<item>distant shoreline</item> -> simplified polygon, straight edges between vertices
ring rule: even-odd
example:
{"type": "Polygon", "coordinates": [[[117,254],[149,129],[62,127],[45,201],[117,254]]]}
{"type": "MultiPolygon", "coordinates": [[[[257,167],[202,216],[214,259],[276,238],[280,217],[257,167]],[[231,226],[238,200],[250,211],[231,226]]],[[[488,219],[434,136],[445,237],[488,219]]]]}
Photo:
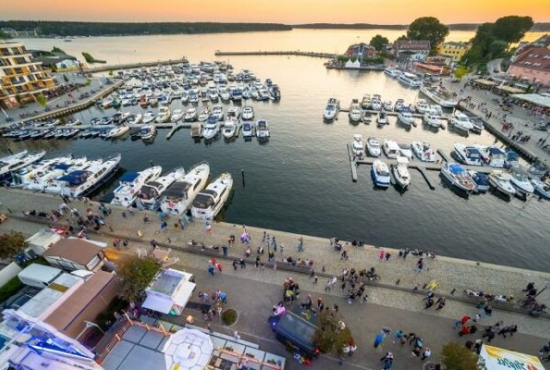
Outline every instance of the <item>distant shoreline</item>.
{"type": "MultiPolygon", "coordinates": [[[[348,24],[340,23],[313,23],[311,24],[302,24],[292,25],[293,28],[302,29],[340,29],[363,30],[375,29],[388,30],[406,30],[409,25],[382,25],[363,23],[348,24]]],[[[448,24],[449,30],[454,31],[476,31],[481,24],[479,23],[460,23],[458,24],[448,24]]],[[[546,32],[550,31],[550,22],[543,22],[541,23],[535,23],[534,27],[528,32],[546,32]]]]}

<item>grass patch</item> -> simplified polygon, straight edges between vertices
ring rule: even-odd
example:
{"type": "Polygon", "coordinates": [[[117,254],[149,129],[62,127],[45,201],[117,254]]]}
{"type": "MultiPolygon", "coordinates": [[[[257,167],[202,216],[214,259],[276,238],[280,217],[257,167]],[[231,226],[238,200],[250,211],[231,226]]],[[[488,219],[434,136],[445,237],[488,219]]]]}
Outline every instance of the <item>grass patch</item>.
{"type": "Polygon", "coordinates": [[[16,275],[0,288],[0,302],[4,302],[5,301],[15,294],[24,287],[24,285],[19,279],[16,275]]]}
{"type": "Polygon", "coordinates": [[[224,324],[229,326],[235,323],[237,319],[238,316],[236,311],[232,309],[226,309],[222,314],[222,321],[224,324]]]}
{"type": "Polygon", "coordinates": [[[459,79],[460,79],[469,73],[469,68],[464,65],[459,65],[454,71],[454,76],[459,79]]]}

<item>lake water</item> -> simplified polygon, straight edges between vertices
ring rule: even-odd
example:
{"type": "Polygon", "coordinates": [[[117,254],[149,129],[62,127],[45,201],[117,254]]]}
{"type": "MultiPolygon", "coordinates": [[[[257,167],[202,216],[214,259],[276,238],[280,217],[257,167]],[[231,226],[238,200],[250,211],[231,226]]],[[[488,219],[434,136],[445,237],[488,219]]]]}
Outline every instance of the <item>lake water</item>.
{"type": "MultiPolygon", "coordinates": [[[[437,172],[429,175],[437,190],[430,190],[419,173],[411,169],[412,185],[403,195],[394,189],[374,190],[368,166],[359,167],[358,183],[352,183],[346,148],[354,133],[407,143],[417,140],[429,142],[435,147],[450,150],[455,142],[491,144],[495,139],[486,133],[465,138],[447,130],[433,132],[421,126],[407,130],[394,123],[379,129],[376,124],[352,126],[344,113],[332,124],[323,123],[322,113],[329,97],[339,98],[346,109],[352,98],[360,98],[364,93],[381,94],[383,99],[403,98],[411,104],[417,99],[418,91],[408,89],[379,72],[364,73],[326,70],[321,59],[301,57],[234,57],[227,59],[237,71],[247,67],[263,79],[270,78],[282,88],[282,100],[278,103],[252,102],[257,118],[268,119],[272,138],[264,146],[256,141],[246,142],[241,138],[226,143],[222,138],[208,145],[194,142],[185,128],[168,140],[164,139],[168,131],[161,129],[153,145],[131,140],[105,141],[100,139],[9,142],[11,148],[47,148],[50,156],[72,153],[92,158],[121,152],[123,170],[140,170],[150,166],[150,160],[167,170],[182,165],[187,168],[204,159],[210,163],[212,177],[229,170],[235,178],[234,195],[223,215],[224,221],[320,236],[360,240],[382,247],[419,247],[450,256],[542,270],[548,270],[550,254],[549,203],[534,198],[527,202],[514,199],[507,201],[492,194],[475,196],[465,199],[446,187],[437,172]],[[247,187],[241,183],[241,172],[244,168],[247,187]]],[[[55,44],[74,56],[85,50],[97,58],[117,63],[186,57],[192,62],[214,59],[214,50],[301,50],[341,52],[351,43],[370,39],[376,32],[385,35],[391,40],[403,33],[396,31],[299,31],[234,34],[95,38],[76,39],[70,43],[46,39],[24,39],[27,48],[51,49],[55,44]]],[[[93,108],[75,116],[88,122],[91,117],[113,114],[114,110],[103,111],[93,108]]],[[[469,40],[473,32],[453,32],[448,39],[469,40]]],[[[114,181],[97,196],[109,200],[114,181]]],[[[181,101],[175,100],[171,109],[181,108],[181,101]]],[[[0,140],[0,148],[5,148],[6,140],[0,140]]],[[[138,107],[128,107],[133,111],[143,111],[138,107]]]]}

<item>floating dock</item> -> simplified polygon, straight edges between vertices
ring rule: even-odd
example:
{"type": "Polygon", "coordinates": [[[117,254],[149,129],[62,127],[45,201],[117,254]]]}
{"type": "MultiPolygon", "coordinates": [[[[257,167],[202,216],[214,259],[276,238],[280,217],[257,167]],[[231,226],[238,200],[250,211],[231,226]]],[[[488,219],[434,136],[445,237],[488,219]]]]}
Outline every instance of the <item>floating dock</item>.
{"type": "Polygon", "coordinates": [[[83,68],[84,73],[97,73],[109,71],[114,71],[126,69],[132,69],[146,67],[154,67],[164,65],[173,65],[182,63],[187,64],[188,62],[187,58],[183,57],[182,59],[166,60],[162,60],[147,62],[140,62],[123,64],[113,65],[104,65],[95,67],[91,67],[83,68]]]}
{"type": "Polygon", "coordinates": [[[352,176],[352,180],[353,182],[357,182],[358,177],[357,172],[357,162],[354,158],[351,146],[350,144],[347,144],[349,160],[350,160],[351,172],[352,176]]]}

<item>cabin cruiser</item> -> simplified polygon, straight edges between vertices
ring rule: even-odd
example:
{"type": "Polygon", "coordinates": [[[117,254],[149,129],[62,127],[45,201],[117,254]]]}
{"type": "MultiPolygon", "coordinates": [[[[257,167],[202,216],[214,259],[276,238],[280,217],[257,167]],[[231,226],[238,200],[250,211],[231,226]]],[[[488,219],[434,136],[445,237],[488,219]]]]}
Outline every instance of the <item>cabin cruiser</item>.
{"type": "Polygon", "coordinates": [[[122,176],[119,186],[113,191],[114,197],[110,204],[117,204],[126,207],[131,206],[136,199],[138,193],[146,182],[156,180],[160,175],[162,171],[162,166],[154,166],[139,172],[129,172],[122,176]]]}
{"type": "Polygon", "coordinates": [[[182,179],[174,182],[164,191],[160,204],[160,208],[165,214],[180,215],[184,214],[191,205],[197,195],[205,186],[210,173],[210,168],[208,163],[200,163],[192,168],[182,179]]]}
{"type": "Polygon", "coordinates": [[[184,119],[185,122],[191,122],[196,120],[197,118],[197,112],[196,108],[192,108],[194,107],[190,108],[185,112],[184,119]]]}
{"type": "Polygon", "coordinates": [[[400,149],[400,155],[410,160],[413,158],[413,153],[412,146],[408,144],[398,143],[398,145],[400,149]]]}
{"type": "Polygon", "coordinates": [[[243,138],[249,138],[255,136],[254,133],[254,126],[252,123],[248,122],[243,122],[242,127],[242,132],[243,138]]]}
{"type": "MultiPolygon", "coordinates": [[[[210,116],[210,109],[207,107],[205,107],[201,112],[198,117],[198,121],[200,122],[204,122],[207,121],[210,116]]],[[[217,122],[217,119],[216,120],[217,122]]]]}
{"type": "Polygon", "coordinates": [[[490,190],[490,185],[489,178],[486,174],[472,170],[467,170],[468,174],[470,175],[472,179],[475,184],[475,191],[479,193],[484,193],[490,190]]]}
{"type": "Polygon", "coordinates": [[[412,113],[408,110],[401,110],[397,115],[399,122],[407,126],[410,126],[414,124],[415,123],[415,119],[412,113]]]}
{"type": "Polygon", "coordinates": [[[115,124],[119,124],[125,122],[130,114],[130,112],[121,112],[119,111],[112,116],[112,122],[115,124]]]}
{"type": "Polygon", "coordinates": [[[227,116],[228,120],[238,120],[238,119],[240,115],[240,111],[238,107],[230,107],[227,112],[227,116]]]}
{"type": "Polygon", "coordinates": [[[472,129],[473,126],[469,120],[468,116],[467,116],[463,113],[457,110],[455,110],[455,111],[451,117],[450,122],[451,125],[457,129],[467,132],[472,129]]]}
{"type": "Polygon", "coordinates": [[[424,123],[432,127],[437,128],[441,127],[442,123],[439,115],[434,111],[430,109],[425,112],[423,118],[424,123]]]}
{"type": "Polygon", "coordinates": [[[447,108],[455,108],[458,104],[458,100],[455,99],[451,93],[446,90],[443,86],[435,87],[423,86],[420,91],[430,99],[441,106],[447,108]]]}
{"type": "Polygon", "coordinates": [[[74,160],[71,155],[66,157],[59,157],[37,161],[27,166],[12,172],[11,187],[20,187],[32,190],[38,190],[42,191],[49,180],[54,179],[63,174],[63,169],[70,168],[74,160]],[[62,172],[53,174],[54,170],[58,170],[57,165],[61,165],[59,169],[62,172]],[[48,177],[46,181],[42,181],[44,177],[48,177]]]}
{"type": "Polygon", "coordinates": [[[182,104],[187,104],[189,101],[189,92],[184,90],[181,95],[181,100],[182,104]]]}
{"type": "Polygon", "coordinates": [[[231,95],[229,90],[227,87],[223,86],[219,88],[219,95],[221,99],[221,100],[226,102],[230,100],[231,99],[231,95]]]}
{"type": "Polygon", "coordinates": [[[389,76],[393,78],[397,78],[403,73],[399,70],[394,68],[387,67],[389,68],[384,69],[384,73],[389,76]]]}
{"type": "Polygon", "coordinates": [[[222,208],[229,196],[233,185],[233,180],[231,174],[227,173],[223,173],[218,178],[208,185],[205,189],[198,193],[193,202],[191,210],[192,216],[197,219],[213,220],[222,208]]]}
{"type": "Polygon", "coordinates": [[[364,155],[364,149],[362,139],[362,135],[358,134],[354,134],[354,139],[351,146],[354,159],[362,159],[364,155]]]}
{"type": "Polygon", "coordinates": [[[500,192],[508,196],[512,196],[516,194],[516,190],[511,183],[511,176],[507,173],[501,170],[494,170],[488,175],[490,184],[494,187],[500,192]]]}
{"type": "Polygon", "coordinates": [[[26,149],[24,151],[14,154],[0,158],[0,181],[7,180],[11,179],[10,173],[18,170],[42,159],[46,153],[44,150],[35,152],[36,153],[29,153],[26,149]]]}
{"type": "Polygon", "coordinates": [[[412,144],[413,151],[419,160],[420,160],[424,162],[435,162],[437,161],[436,154],[433,148],[428,143],[424,143],[417,141],[413,141],[412,144]]]}
{"type": "Polygon", "coordinates": [[[65,175],[57,179],[60,194],[76,198],[86,196],[88,195],[111,178],[115,174],[118,169],[121,158],[119,153],[105,160],[101,159],[90,161],[84,169],[72,171],[65,175]]]}
{"type": "Polygon", "coordinates": [[[277,84],[274,84],[269,87],[269,91],[270,99],[275,101],[279,101],[281,98],[281,93],[279,88],[277,84]]]}
{"type": "Polygon", "coordinates": [[[423,114],[429,109],[429,106],[426,100],[424,99],[418,99],[415,105],[415,108],[418,113],[423,114]]]}
{"type": "Polygon", "coordinates": [[[371,174],[374,184],[378,187],[386,188],[390,186],[390,172],[386,163],[380,160],[375,160],[371,168],[371,174]]]}
{"type": "Polygon", "coordinates": [[[499,168],[503,168],[505,165],[506,157],[506,153],[501,149],[497,147],[491,146],[478,145],[477,147],[480,152],[481,158],[484,164],[486,164],[492,167],[499,168]]]}
{"type": "Polygon", "coordinates": [[[381,125],[384,124],[388,124],[388,116],[386,112],[385,111],[381,111],[377,116],[377,123],[381,125]]]}
{"type": "MultiPolygon", "coordinates": [[[[197,104],[199,101],[199,97],[197,89],[192,89],[189,93],[189,95],[188,102],[194,104],[192,103],[197,104]]],[[[183,97],[182,100],[183,102],[183,97]]]]}
{"type": "Polygon", "coordinates": [[[185,113],[184,113],[183,109],[176,109],[172,112],[172,116],[171,121],[174,123],[176,123],[182,119],[185,113]]]}
{"type": "Polygon", "coordinates": [[[481,134],[483,130],[484,126],[483,120],[480,118],[479,118],[476,117],[471,119],[472,129],[471,127],[470,131],[477,134],[481,134]]]}
{"type": "Polygon", "coordinates": [[[402,99],[398,99],[396,102],[393,110],[396,112],[399,112],[403,110],[405,106],[404,104],[404,100],[402,99]]]}
{"type": "Polygon", "coordinates": [[[155,125],[145,125],[141,127],[140,134],[140,138],[143,140],[149,140],[155,137],[157,132],[157,129],[155,125]]]}
{"type": "Polygon", "coordinates": [[[454,146],[454,151],[459,161],[464,164],[469,165],[482,166],[482,157],[480,152],[477,146],[467,146],[462,144],[456,143],[454,146]]]}
{"type": "Polygon", "coordinates": [[[208,87],[208,98],[213,102],[217,102],[219,97],[219,95],[217,87],[214,85],[208,87]]]}
{"type": "Polygon", "coordinates": [[[252,120],[254,117],[254,112],[253,107],[249,106],[245,106],[242,111],[242,115],[241,116],[243,120],[252,120]]]}
{"type": "Polygon", "coordinates": [[[550,180],[548,179],[544,180],[536,178],[535,178],[531,180],[531,182],[534,187],[535,192],[545,199],[550,199],[550,180]]]}
{"type": "Polygon", "coordinates": [[[380,100],[373,98],[371,102],[371,110],[380,111],[382,108],[382,104],[381,100],[380,100]]]}
{"type": "Polygon", "coordinates": [[[143,116],[143,122],[144,124],[148,124],[154,122],[156,118],[153,112],[151,111],[147,111],[143,116]]]}
{"type": "Polygon", "coordinates": [[[523,197],[533,194],[534,190],[535,190],[527,174],[519,171],[512,170],[510,173],[510,180],[511,184],[515,187],[516,191],[516,195],[523,197]]]}
{"type": "Polygon", "coordinates": [[[380,142],[374,137],[369,137],[367,140],[367,146],[366,144],[367,151],[369,156],[374,157],[379,157],[381,153],[381,149],[380,142]]]}
{"type": "Polygon", "coordinates": [[[212,112],[211,115],[216,117],[218,121],[220,121],[224,119],[224,110],[222,106],[220,105],[216,105],[212,108],[212,112]]]}
{"type": "Polygon", "coordinates": [[[157,114],[156,121],[158,123],[163,123],[168,122],[171,116],[171,112],[169,108],[165,106],[163,106],[159,108],[158,116],[157,114]]]}
{"type": "Polygon", "coordinates": [[[222,130],[222,135],[227,139],[233,138],[236,134],[237,128],[237,124],[235,121],[231,120],[230,121],[226,121],[222,130]]]}
{"type": "Polygon", "coordinates": [[[114,138],[122,136],[128,132],[130,128],[128,127],[130,126],[122,125],[120,126],[116,126],[110,129],[107,135],[107,138],[114,138]]]}
{"type": "Polygon", "coordinates": [[[328,121],[335,119],[340,109],[340,107],[339,100],[334,98],[330,98],[325,109],[324,114],[323,116],[325,120],[330,120],[328,121]]]}
{"type": "Polygon", "coordinates": [[[131,114],[128,118],[126,122],[131,125],[133,125],[141,123],[143,117],[142,114],[138,113],[136,114],[131,114]]]}
{"type": "Polygon", "coordinates": [[[456,163],[451,162],[449,163],[444,163],[441,169],[441,174],[451,182],[451,184],[455,186],[459,189],[467,193],[469,193],[475,190],[475,185],[470,176],[460,165],[456,163]]]}
{"type": "Polygon", "coordinates": [[[268,122],[265,120],[258,120],[256,123],[256,136],[259,138],[268,138],[270,135],[268,122]]]}
{"type": "Polygon", "coordinates": [[[410,185],[411,179],[410,174],[408,170],[408,166],[409,160],[404,157],[397,157],[397,164],[391,166],[392,172],[397,183],[402,189],[406,189],[410,185]]]}
{"type": "Polygon", "coordinates": [[[430,106],[430,111],[431,111],[436,115],[440,116],[440,118],[443,114],[443,110],[441,106],[437,104],[433,104],[431,105],[430,106]]]}
{"type": "Polygon", "coordinates": [[[388,158],[393,159],[397,158],[400,154],[400,148],[396,142],[392,140],[386,139],[383,144],[383,149],[385,154],[388,158]]]}
{"type": "Polygon", "coordinates": [[[113,120],[112,121],[112,117],[108,116],[103,116],[105,117],[102,117],[100,124],[103,125],[108,125],[112,124],[113,120]]]}
{"type": "Polygon", "coordinates": [[[365,94],[362,99],[361,104],[361,109],[366,110],[371,109],[371,98],[369,94],[365,94]]]}
{"type": "Polygon", "coordinates": [[[350,121],[355,122],[359,122],[361,119],[361,110],[358,103],[356,99],[354,99],[349,109],[349,113],[348,113],[350,121]]]}
{"type": "Polygon", "coordinates": [[[422,85],[422,80],[418,78],[418,76],[414,74],[408,72],[404,72],[398,77],[398,81],[410,87],[415,88],[420,88],[422,85]]]}
{"type": "Polygon", "coordinates": [[[220,125],[216,118],[217,117],[209,117],[207,122],[204,126],[203,130],[202,135],[206,140],[213,139],[218,134],[220,129],[220,125]]]}
{"type": "Polygon", "coordinates": [[[367,124],[372,122],[372,113],[368,111],[362,111],[362,121],[367,124]]]}
{"type": "Polygon", "coordinates": [[[241,87],[233,86],[231,88],[230,86],[230,91],[231,99],[234,101],[241,101],[243,96],[241,87]]]}
{"type": "Polygon", "coordinates": [[[392,103],[389,99],[388,101],[383,102],[382,106],[383,110],[388,111],[388,112],[392,111],[392,103]]]}
{"type": "Polygon", "coordinates": [[[165,190],[171,186],[174,182],[182,180],[185,174],[184,168],[180,167],[171,171],[167,174],[156,179],[146,182],[138,193],[136,201],[138,208],[143,209],[155,210],[159,207],[161,198],[165,190]]]}

